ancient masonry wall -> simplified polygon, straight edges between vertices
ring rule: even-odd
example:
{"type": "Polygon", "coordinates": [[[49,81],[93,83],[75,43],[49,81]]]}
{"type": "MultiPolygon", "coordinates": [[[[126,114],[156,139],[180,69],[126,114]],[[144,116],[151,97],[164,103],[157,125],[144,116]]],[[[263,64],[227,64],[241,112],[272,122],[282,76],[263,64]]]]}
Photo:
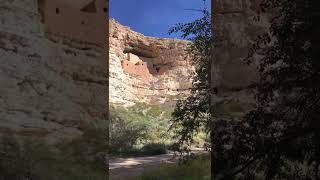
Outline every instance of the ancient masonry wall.
{"type": "Polygon", "coordinates": [[[128,54],[127,59],[122,60],[122,66],[125,73],[128,73],[132,75],[138,76],[146,83],[148,83],[153,75],[163,75],[166,71],[170,70],[164,66],[165,67],[156,67],[156,65],[151,62],[147,62],[142,60],[137,56],[133,54],[129,53],[128,54]]]}
{"type": "Polygon", "coordinates": [[[0,133],[47,138],[49,140],[55,140],[61,138],[77,136],[91,123],[100,120],[106,120],[107,79],[106,70],[107,66],[106,55],[106,17],[106,2],[102,0],[90,1],[83,0],[79,1],[65,0],[48,1],[40,0],[0,0],[0,50],[0,133]]]}
{"type": "Polygon", "coordinates": [[[146,62],[142,63],[132,63],[132,62],[127,60],[123,60],[122,63],[123,70],[127,73],[128,73],[132,75],[140,76],[143,80],[147,82],[148,81],[150,77],[150,73],[147,67],[147,63],[146,62]]]}
{"type": "Polygon", "coordinates": [[[252,108],[255,107],[254,92],[252,85],[259,80],[257,65],[260,57],[256,56],[255,61],[251,66],[247,65],[243,60],[247,55],[251,45],[257,37],[267,31],[269,26],[268,21],[268,15],[262,14],[261,15],[259,6],[260,0],[212,0],[213,26],[213,31],[215,35],[215,44],[213,60],[211,64],[211,82],[212,88],[215,88],[218,93],[211,98],[212,104],[218,104],[223,105],[227,112],[230,113],[225,115],[235,117],[238,115],[242,116],[246,112],[252,108]],[[256,19],[260,13],[260,19],[258,22],[256,19]]]}

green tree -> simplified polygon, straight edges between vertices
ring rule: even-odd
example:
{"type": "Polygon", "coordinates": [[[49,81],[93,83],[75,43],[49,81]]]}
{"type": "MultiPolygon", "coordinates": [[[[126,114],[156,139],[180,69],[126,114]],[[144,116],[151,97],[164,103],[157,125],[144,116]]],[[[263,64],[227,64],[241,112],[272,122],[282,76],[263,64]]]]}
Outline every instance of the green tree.
{"type": "Polygon", "coordinates": [[[319,119],[320,93],[320,73],[318,56],[312,57],[311,48],[317,48],[311,41],[316,31],[312,25],[317,14],[311,0],[263,0],[260,5],[263,11],[274,15],[270,21],[271,25],[269,32],[259,37],[253,46],[247,60],[250,64],[254,53],[262,55],[259,65],[260,80],[257,85],[257,108],[246,115],[244,120],[235,122],[219,120],[215,121],[213,126],[223,130],[218,132],[213,128],[215,139],[223,136],[225,141],[213,140],[215,155],[213,160],[216,164],[213,172],[223,179],[269,179],[319,179],[320,142],[319,135],[320,123],[319,119]],[[300,170],[308,169],[301,173],[293,174],[288,173],[288,167],[295,163],[300,170]]]}
{"type": "Polygon", "coordinates": [[[193,36],[189,39],[194,43],[190,47],[189,52],[193,57],[196,70],[192,93],[188,99],[179,101],[173,115],[173,126],[179,137],[179,144],[190,144],[194,134],[204,125],[208,131],[211,131],[212,159],[215,165],[212,171],[216,179],[319,179],[320,145],[320,123],[319,119],[320,93],[320,77],[319,48],[318,39],[319,26],[314,20],[319,18],[318,8],[312,0],[262,0],[261,7],[263,11],[274,15],[270,22],[271,26],[269,32],[259,37],[254,44],[246,61],[250,64],[254,53],[262,55],[259,67],[261,81],[256,85],[257,95],[257,108],[246,115],[242,121],[231,121],[219,119],[215,120],[210,125],[209,87],[210,83],[208,75],[210,64],[212,36],[211,31],[211,19],[209,14],[204,13],[204,17],[192,23],[180,24],[170,32],[182,32],[184,37],[193,36]]]}
{"type": "Polygon", "coordinates": [[[176,134],[178,141],[176,147],[180,148],[184,145],[188,145],[187,147],[193,143],[194,137],[200,130],[205,130],[208,134],[209,130],[208,125],[210,117],[209,108],[209,76],[210,58],[212,39],[211,13],[205,8],[202,10],[194,10],[202,13],[202,17],[192,22],[184,24],[180,23],[169,30],[170,35],[172,33],[182,32],[181,37],[189,40],[190,44],[186,50],[187,54],[191,57],[192,61],[191,61],[195,68],[195,72],[192,83],[191,94],[187,99],[178,100],[174,111],[172,114],[172,124],[171,128],[176,134]]]}

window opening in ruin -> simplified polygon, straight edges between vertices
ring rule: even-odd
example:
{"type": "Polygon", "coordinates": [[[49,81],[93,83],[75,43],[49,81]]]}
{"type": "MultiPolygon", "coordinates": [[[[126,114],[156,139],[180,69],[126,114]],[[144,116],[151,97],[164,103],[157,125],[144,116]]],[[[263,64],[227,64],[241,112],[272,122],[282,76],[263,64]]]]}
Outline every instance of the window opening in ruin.
{"type": "Polygon", "coordinates": [[[40,17],[41,21],[40,19],[41,23],[45,24],[43,23],[45,23],[44,14],[44,10],[45,4],[44,0],[39,0],[37,1],[38,5],[38,12],[40,15],[40,17]]]}
{"type": "Polygon", "coordinates": [[[60,9],[58,8],[56,8],[56,14],[59,14],[60,13],[60,9]]]}
{"type": "Polygon", "coordinates": [[[86,23],[83,21],[81,21],[81,24],[84,25],[86,23]]]}
{"type": "Polygon", "coordinates": [[[106,12],[107,12],[107,8],[103,8],[103,11],[106,12]]]}
{"type": "Polygon", "coordinates": [[[213,92],[214,94],[218,94],[218,89],[217,88],[213,88],[213,92]]]}

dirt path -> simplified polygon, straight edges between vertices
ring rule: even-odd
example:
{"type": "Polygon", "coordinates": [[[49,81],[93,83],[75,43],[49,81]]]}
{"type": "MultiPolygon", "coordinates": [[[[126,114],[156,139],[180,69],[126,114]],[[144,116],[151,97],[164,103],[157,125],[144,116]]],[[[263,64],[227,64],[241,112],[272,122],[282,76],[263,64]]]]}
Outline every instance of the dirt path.
{"type": "Polygon", "coordinates": [[[173,155],[175,154],[170,153],[170,154],[159,155],[153,156],[143,157],[125,158],[121,158],[113,159],[109,160],[109,166],[110,180],[119,180],[126,179],[141,175],[144,172],[151,169],[156,167],[162,164],[169,163],[175,163],[177,160],[177,156],[173,155]]]}
{"type": "MultiPolygon", "coordinates": [[[[141,175],[142,173],[146,171],[150,171],[152,169],[157,167],[162,164],[176,163],[178,160],[179,156],[174,154],[175,153],[170,153],[168,154],[160,155],[144,157],[122,158],[118,158],[110,159],[109,162],[109,168],[110,180],[120,180],[124,179],[128,180],[133,177],[141,175]]],[[[195,154],[205,153],[205,151],[201,150],[195,150],[191,152],[195,154]]]]}

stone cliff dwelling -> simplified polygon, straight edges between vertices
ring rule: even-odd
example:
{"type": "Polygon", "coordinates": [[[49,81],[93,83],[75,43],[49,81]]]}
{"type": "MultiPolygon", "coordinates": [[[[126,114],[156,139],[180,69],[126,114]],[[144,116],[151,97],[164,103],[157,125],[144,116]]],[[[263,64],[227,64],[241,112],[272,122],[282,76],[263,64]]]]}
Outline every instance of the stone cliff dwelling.
{"type": "Polygon", "coordinates": [[[158,65],[156,65],[149,61],[143,60],[138,56],[131,53],[126,53],[126,59],[122,60],[122,65],[124,72],[128,73],[132,75],[140,76],[142,79],[146,81],[149,80],[150,76],[155,75],[162,75],[169,69],[165,67],[161,67],[158,65]]]}
{"type": "Polygon", "coordinates": [[[174,105],[175,101],[174,97],[181,94],[188,94],[191,86],[192,76],[194,69],[185,51],[189,43],[188,41],[173,39],[165,39],[145,36],[142,34],[134,31],[129,28],[122,25],[114,19],[109,19],[109,64],[110,73],[109,78],[110,82],[109,91],[110,103],[123,104],[127,106],[133,105],[137,102],[156,104],[165,104],[169,106],[174,105]]]}
{"type": "Polygon", "coordinates": [[[78,40],[86,42],[104,44],[107,39],[101,38],[106,34],[105,29],[100,26],[98,22],[105,21],[106,23],[107,11],[106,5],[104,0],[80,0],[71,2],[63,0],[38,0],[38,10],[41,16],[41,21],[45,26],[45,30],[51,33],[57,34],[68,37],[78,40]]]}

